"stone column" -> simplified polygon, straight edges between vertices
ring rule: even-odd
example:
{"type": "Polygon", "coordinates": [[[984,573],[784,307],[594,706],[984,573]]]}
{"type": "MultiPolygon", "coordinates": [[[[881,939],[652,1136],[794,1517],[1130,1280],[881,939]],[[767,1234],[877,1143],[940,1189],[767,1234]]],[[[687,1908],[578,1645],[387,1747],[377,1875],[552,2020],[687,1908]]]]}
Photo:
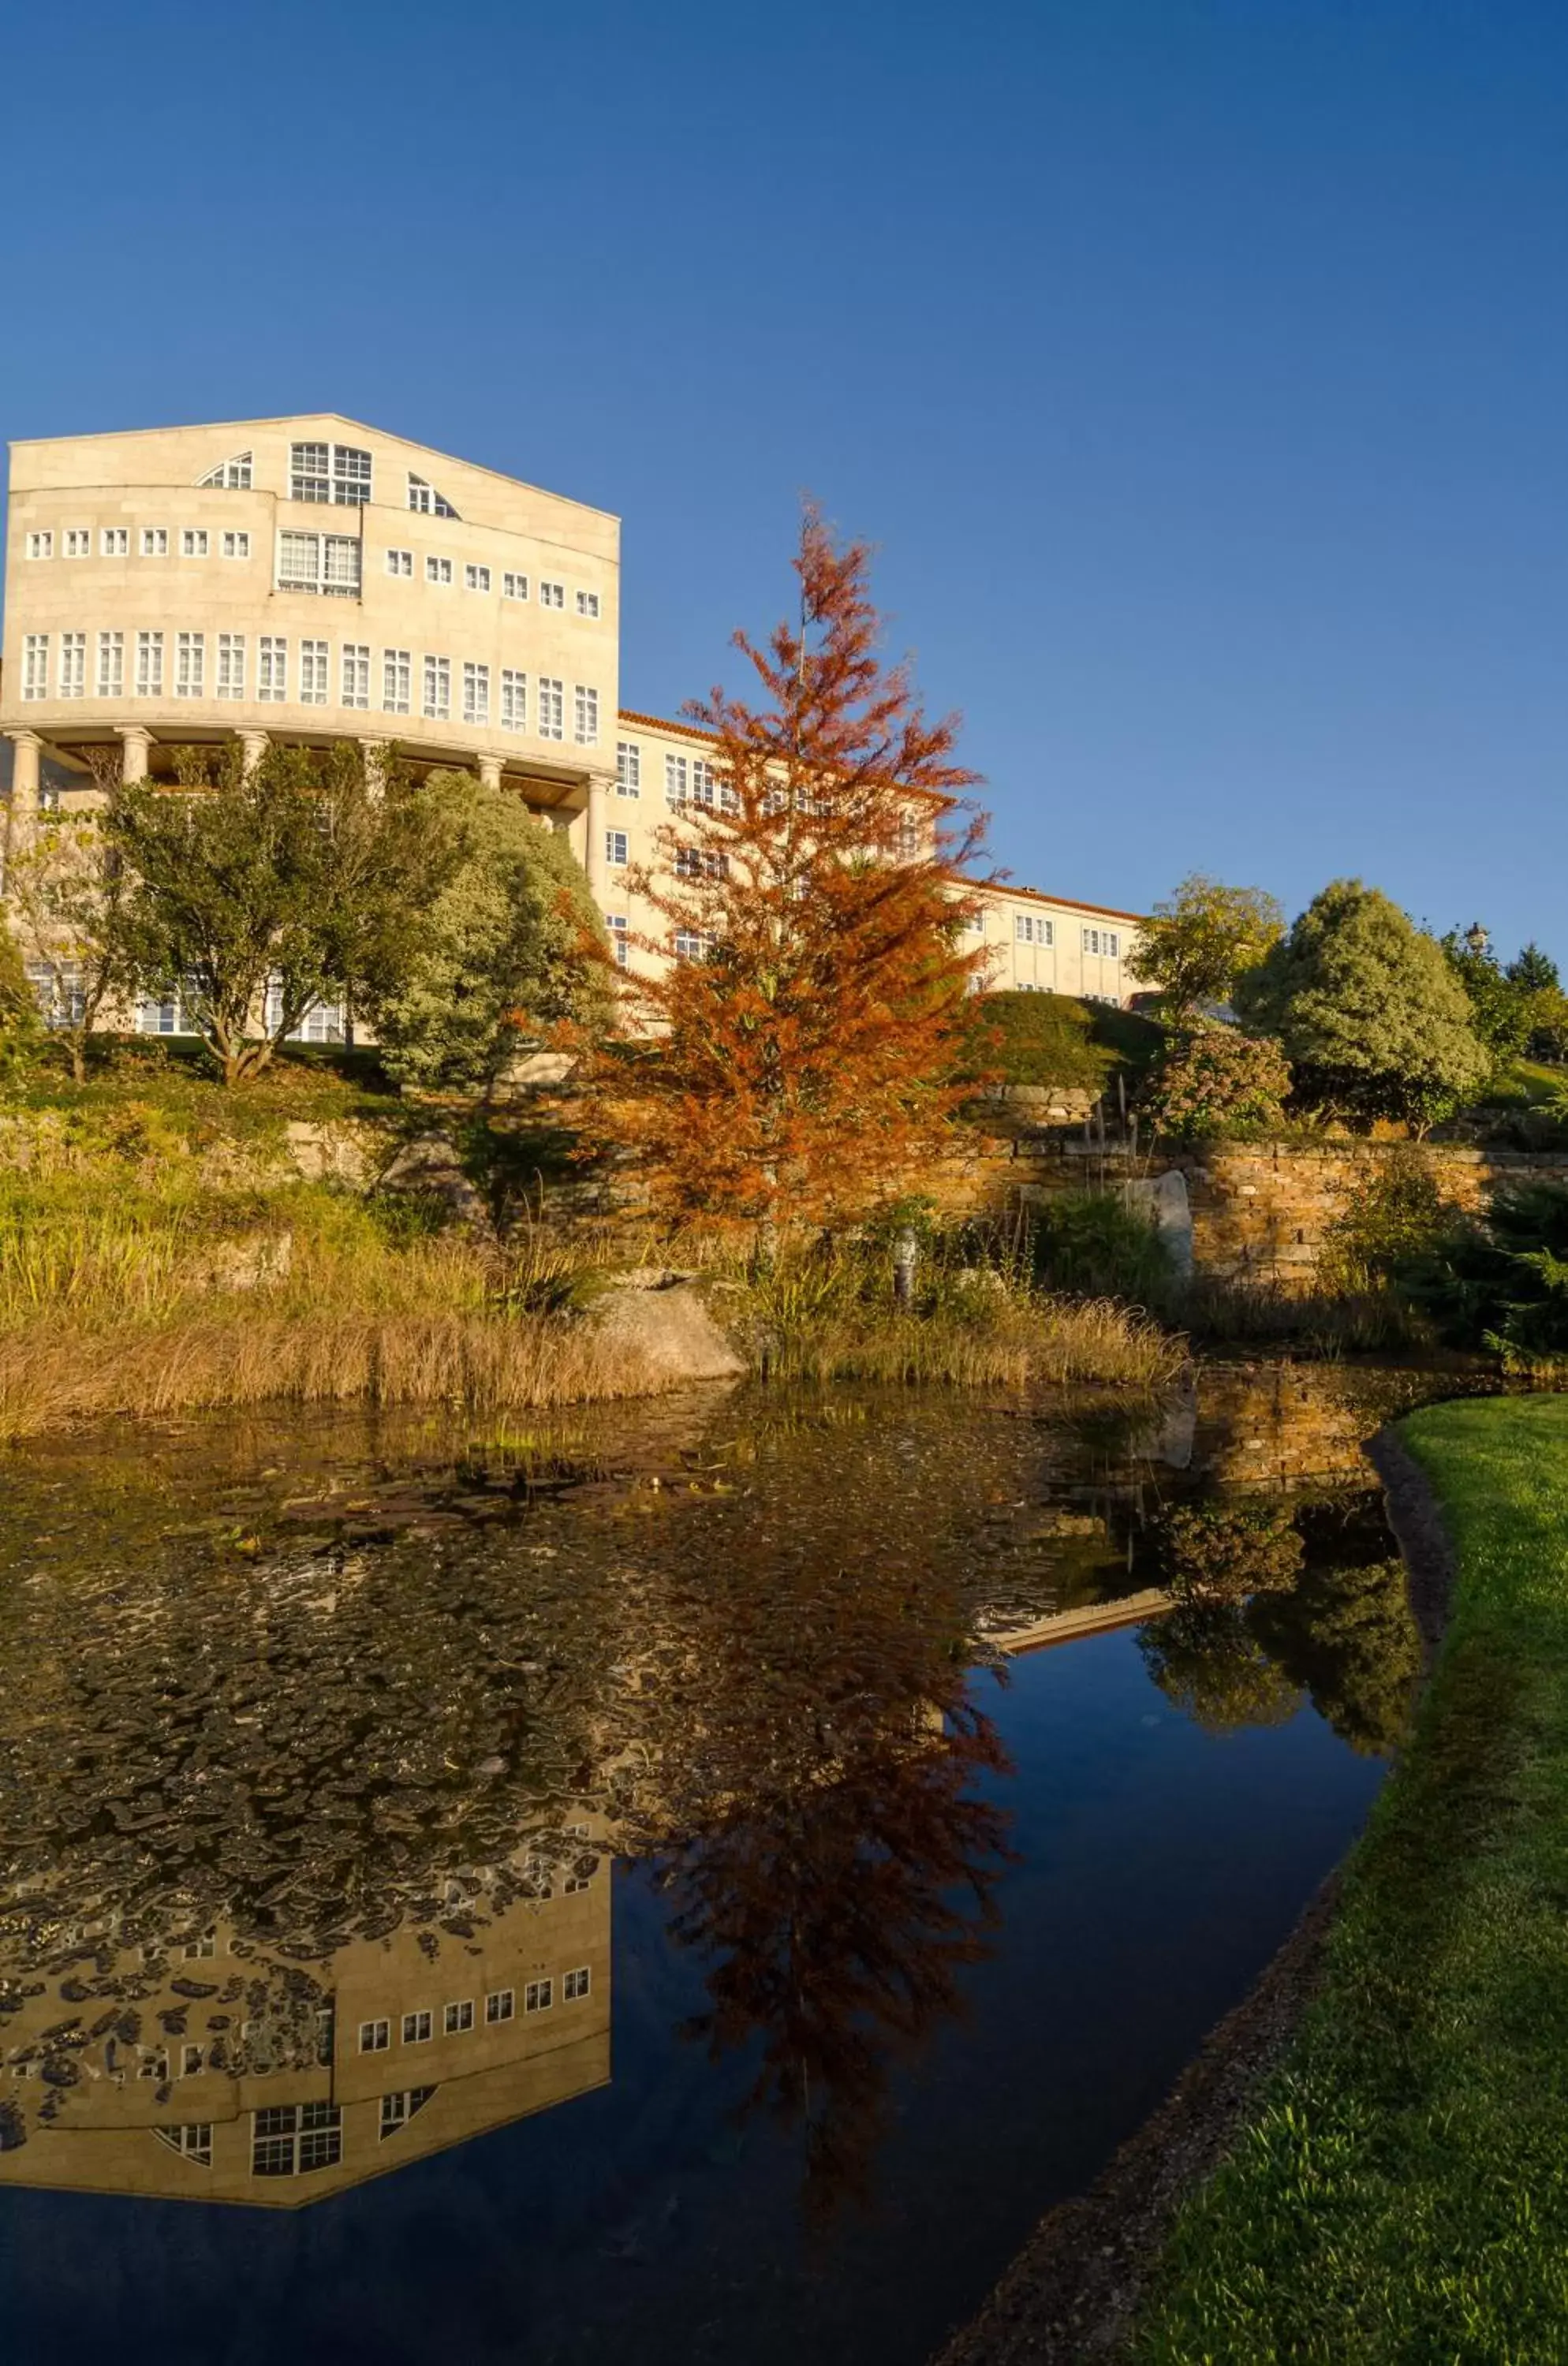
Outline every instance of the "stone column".
{"type": "Polygon", "coordinates": [[[268,749],[270,739],[266,732],[255,729],[243,729],[236,733],[242,751],[243,772],[247,775],[257,766],[268,749]]]}
{"type": "Polygon", "coordinates": [[[481,754],[478,759],[478,774],[481,785],[487,789],[500,791],[502,784],[502,760],[499,756],[491,754],[481,754]]]}
{"type": "Polygon", "coordinates": [[[4,844],[5,863],[7,873],[12,861],[26,848],[35,829],[39,805],[39,760],[42,743],[39,734],[28,729],[8,732],[14,749],[12,785],[4,844]]]}
{"type": "Polygon", "coordinates": [[[123,743],[122,779],[125,783],[132,783],[146,779],[149,769],[149,754],[152,739],[152,734],[144,726],[115,727],[123,743]]]}
{"type": "Polygon", "coordinates": [[[364,763],[367,789],[372,799],[378,800],[384,793],[385,769],[389,743],[385,738],[367,738],[360,741],[364,763]]]}
{"type": "Polygon", "coordinates": [[[610,775],[595,772],[590,774],[588,787],[586,869],[592,891],[602,909],[608,892],[608,868],[605,845],[605,838],[609,817],[610,775]]]}

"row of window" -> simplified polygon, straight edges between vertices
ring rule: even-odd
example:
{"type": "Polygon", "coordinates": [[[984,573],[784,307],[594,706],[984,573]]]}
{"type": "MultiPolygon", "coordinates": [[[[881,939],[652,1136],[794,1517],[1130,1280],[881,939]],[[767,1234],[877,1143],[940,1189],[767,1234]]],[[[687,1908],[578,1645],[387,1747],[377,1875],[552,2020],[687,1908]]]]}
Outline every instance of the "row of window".
{"type": "MultiPolygon", "coordinates": [[[[251,534],[245,530],[223,530],[214,536],[208,528],[185,528],[179,531],[179,555],[188,558],[211,557],[214,540],[222,558],[230,559],[248,559],[251,554],[251,534]]],[[[130,556],[130,529],[123,525],[99,528],[98,554],[108,558],[130,556]]],[[[168,557],[171,546],[170,529],[163,526],[144,526],[139,529],[139,555],[149,558],[168,557]]],[[[92,529],[85,527],[63,529],[61,537],[62,555],[68,558],[85,558],[92,554],[92,529]]],[[[51,559],[55,546],[53,530],[28,531],[24,544],[28,559],[51,559]]]]}
{"type": "MultiPolygon", "coordinates": [[[[127,639],[132,639],[131,696],[162,698],[168,685],[176,698],[240,701],[247,697],[248,640],[244,633],[147,630],[100,630],[96,637],[93,695],[114,700],[126,695],[127,639]],[[173,643],[173,683],[168,682],[164,660],[173,643]]],[[[527,732],[543,740],[564,741],[568,716],[567,684],[559,678],[529,675],[521,670],[462,660],[458,673],[461,720],[467,726],[527,732]],[[500,695],[492,718],[492,682],[500,695]]],[[[295,704],[323,706],[333,702],[333,650],[328,639],[306,637],[294,643],[295,704]]],[[[287,703],[289,698],[290,641],[286,635],[255,636],[254,695],[259,703],[287,703]]],[[[372,646],[343,642],[337,650],[337,704],[359,712],[372,707],[372,646]]],[[[413,712],[414,657],[409,649],[380,650],[379,711],[399,715],[413,712]]],[[[426,720],[450,721],[454,705],[454,660],[427,652],[421,659],[419,711],[426,720]]],[[[88,636],[76,630],[58,635],[55,694],[63,701],[87,696],[88,636]]],[[[51,635],[24,636],[22,689],[24,702],[50,697],[51,635]]],[[[600,700],[596,687],[579,683],[570,687],[571,738],[578,747],[599,744],[600,700]]]]}
{"type": "MultiPolygon", "coordinates": [[[[1055,945],[1055,925],[1053,920],[1039,915],[1016,914],[1015,918],[1015,941],[1048,948],[1055,945]]],[[[1087,954],[1120,959],[1120,931],[1086,926],[1081,929],[1081,951],[1087,954]]],[[[983,928],[983,915],[978,925],[983,928]]]]}
{"type": "MultiPolygon", "coordinates": [[[[281,528],[277,535],[276,585],[279,589],[357,598],[362,591],[362,543],[356,535],[281,528]]],[[[205,526],[180,529],[178,547],[183,558],[206,558],[212,555],[214,539],[222,558],[249,560],[252,538],[248,530],[222,530],[216,536],[205,526]]],[[[560,580],[540,579],[534,585],[526,573],[501,569],[502,596],[522,603],[535,596],[542,608],[565,612],[567,587],[560,580]]],[[[171,546],[170,528],[145,525],[139,530],[139,551],[143,558],[167,558],[171,546]]],[[[124,526],[99,529],[99,554],[104,557],[129,557],[130,530],[124,526]]],[[[435,586],[451,586],[456,580],[452,558],[430,553],[424,558],[424,580],[435,586]]],[[[488,563],[466,562],[461,579],[467,591],[490,594],[496,572],[488,563]]],[[[91,556],[91,528],[64,528],[61,536],[63,556],[70,559],[91,556]]],[[[399,546],[384,553],[385,572],[395,579],[412,580],[415,553],[399,546]]],[[[26,557],[36,561],[53,558],[53,530],[37,530],[26,535],[26,557]]],[[[580,588],[574,593],[575,613],[580,619],[597,622],[603,610],[599,592],[580,588]]]]}
{"type": "MultiPolygon", "coordinates": [[[[258,2176],[298,2175],[338,2164],[342,2158],[342,2107],[328,2101],[258,2108],[252,2115],[252,2174],[258,2176]]],[[[210,2168],[213,2160],[211,2122],[155,2128],[152,2133],[165,2146],[194,2165],[210,2168]]],[[[425,2086],[381,2097],[379,2113],[379,2141],[397,2134],[428,2103],[437,2089],[425,2086]]]]}
{"type": "MultiPolygon", "coordinates": [[[[430,2042],[434,2034],[434,2009],[419,2009],[403,2013],[400,2022],[401,2044],[411,2045],[430,2042]]],[[[447,2036],[470,2033],[477,2026],[474,2000],[449,2001],[442,2011],[442,2033],[447,2036]]],[[[358,2028],[358,2050],[362,2055],[388,2050],[391,2042],[391,2019],[377,2018],[363,2022],[358,2028]]],[[[498,2026],[514,2019],[517,1992],[509,1988],[488,1993],[483,2000],[485,2026],[498,2026]]],[[[525,1983],[524,2010],[525,2014],[552,2010],[556,1999],[553,1976],[525,1983]]],[[[566,1972],[559,1982],[562,2002],[584,2000],[591,1993],[590,1967],[582,1966],[566,1972]]]]}

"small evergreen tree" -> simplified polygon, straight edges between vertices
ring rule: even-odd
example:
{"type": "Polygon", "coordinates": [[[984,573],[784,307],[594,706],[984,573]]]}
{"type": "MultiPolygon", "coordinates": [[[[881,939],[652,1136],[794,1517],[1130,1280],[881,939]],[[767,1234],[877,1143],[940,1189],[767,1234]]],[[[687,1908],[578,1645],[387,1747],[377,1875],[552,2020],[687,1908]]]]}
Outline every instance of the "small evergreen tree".
{"type": "Polygon", "coordinates": [[[455,770],[431,775],[426,793],[461,852],[420,922],[417,947],[368,1004],[386,1068],[400,1083],[460,1091],[488,1090],[526,1043],[566,1020],[590,1031],[605,1021],[610,1005],[605,933],[583,873],[562,835],[536,825],[520,800],[455,770]]]}
{"type": "Polygon", "coordinates": [[[1339,880],[1320,893],[1259,966],[1237,981],[1236,1008],[1250,1027],[1277,1035],[1294,1073],[1298,1098],[1366,1121],[1380,1118],[1404,1119],[1420,1133],[1481,1089],[1493,1063],[1473,1028],[1470,1000],[1437,941],[1417,929],[1387,896],[1356,880],[1339,880]]]}

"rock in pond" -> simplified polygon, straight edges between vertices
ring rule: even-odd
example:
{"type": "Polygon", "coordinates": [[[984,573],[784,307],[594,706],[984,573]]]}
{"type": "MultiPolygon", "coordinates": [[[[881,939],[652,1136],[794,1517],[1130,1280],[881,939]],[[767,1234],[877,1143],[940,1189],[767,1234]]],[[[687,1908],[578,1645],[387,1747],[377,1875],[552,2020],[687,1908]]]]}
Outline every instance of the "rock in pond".
{"type": "Polygon", "coordinates": [[[738,1378],[746,1370],[745,1361],[710,1312],[691,1275],[676,1271],[650,1269],[615,1278],[594,1299],[585,1319],[629,1361],[639,1361],[656,1380],[666,1382],[738,1378]]]}

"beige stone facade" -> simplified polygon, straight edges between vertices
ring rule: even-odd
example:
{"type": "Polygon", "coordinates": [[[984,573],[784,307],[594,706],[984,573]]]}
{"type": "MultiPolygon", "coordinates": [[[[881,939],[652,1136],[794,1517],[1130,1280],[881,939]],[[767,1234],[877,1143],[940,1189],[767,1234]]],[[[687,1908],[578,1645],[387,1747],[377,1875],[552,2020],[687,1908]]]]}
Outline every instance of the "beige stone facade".
{"type": "Polygon", "coordinates": [[[295,2208],[608,2083],[611,2073],[611,1887],[609,1863],[581,1826],[581,1856],[497,1912],[461,1884],[471,1935],[459,1940],[410,1924],[302,1962],[242,1939],[226,1924],[197,1938],[121,1950],[107,1932],[85,1936],[69,1975],[39,1977],[0,1958],[0,1981],[12,1973],[22,2001],[7,2017],[0,2054],[0,2100],[12,2140],[0,2147],[0,2189],[8,2183],[295,2208]]]}
{"type": "MultiPolygon", "coordinates": [[[[619,521],[606,513],[331,413],[19,443],[12,445],[0,728],[14,743],[11,835],[27,826],[47,756],[85,790],[107,756],[130,778],[170,772],[174,747],[204,741],[395,741],[412,762],[462,764],[520,795],[546,824],[567,831],[614,934],[654,933],[623,884],[631,867],[661,860],[655,834],[704,792],[713,743],[692,727],[619,708],[619,521]]],[[[1136,915],[1007,886],[984,891],[990,984],[1125,1001],[1135,984],[1136,915]]],[[[630,950],[634,972],[655,957],[630,950]]]]}

